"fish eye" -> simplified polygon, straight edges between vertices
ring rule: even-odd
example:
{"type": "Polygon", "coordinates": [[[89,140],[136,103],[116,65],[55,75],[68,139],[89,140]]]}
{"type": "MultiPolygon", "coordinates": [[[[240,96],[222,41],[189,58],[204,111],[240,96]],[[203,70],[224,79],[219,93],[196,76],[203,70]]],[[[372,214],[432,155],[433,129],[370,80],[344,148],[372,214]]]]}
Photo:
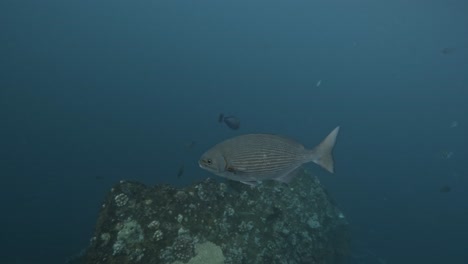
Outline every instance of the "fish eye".
{"type": "Polygon", "coordinates": [[[209,166],[210,165],[212,164],[212,160],[211,159],[207,159],[206,162],[209,166]]]}

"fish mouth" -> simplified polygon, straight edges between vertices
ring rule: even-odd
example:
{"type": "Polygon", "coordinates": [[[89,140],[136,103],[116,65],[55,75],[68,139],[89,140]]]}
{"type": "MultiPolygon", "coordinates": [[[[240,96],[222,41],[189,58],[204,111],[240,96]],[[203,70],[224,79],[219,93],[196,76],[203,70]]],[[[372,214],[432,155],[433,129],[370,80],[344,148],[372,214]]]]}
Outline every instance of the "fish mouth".
{"type": "Polygon", "coordinates": [[[202,163],[204,163],[203,160],[199,160],[198,163],[199,167],[204,169],[205,167],[206,166],[202,163]]]}
{"type": "Polygon", "coordinates": [[[208,163],[205,160],[201,159],[203,160],[199,160],[198,163],[199,167],[205,170],[211,171],[212,169],[208,163]]]}

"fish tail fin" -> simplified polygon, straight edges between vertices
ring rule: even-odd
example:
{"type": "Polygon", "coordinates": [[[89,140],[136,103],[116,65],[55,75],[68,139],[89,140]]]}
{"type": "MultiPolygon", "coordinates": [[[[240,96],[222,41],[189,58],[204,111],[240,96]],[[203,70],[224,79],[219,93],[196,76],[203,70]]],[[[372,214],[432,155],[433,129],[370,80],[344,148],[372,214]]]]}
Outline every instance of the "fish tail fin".
{"type": "Polygon", "coordinates": [[[331,173],[335,172],[334,171],[334,162],[332,153],[340,127],[338,126],[331,132],[328,135],[318,146],[311,150],[311,160],[315,163],[319,165],[331,173]]]}

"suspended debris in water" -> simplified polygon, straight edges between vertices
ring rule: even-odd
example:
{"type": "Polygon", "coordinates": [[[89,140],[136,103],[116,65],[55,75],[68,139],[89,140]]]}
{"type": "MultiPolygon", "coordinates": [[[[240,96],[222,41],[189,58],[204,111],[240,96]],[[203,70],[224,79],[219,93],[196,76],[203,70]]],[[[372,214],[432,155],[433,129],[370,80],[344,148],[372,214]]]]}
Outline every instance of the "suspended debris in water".
{"type": "Polygon", "coordinates": [[[441,52],[443,55],[447,55],[452,53],[456,51],[457,49],[458,48],[450,47],[446,47],[442,49],[441,52]]]}
{"type": "Polygon", "coordinates": [[[240,120],[235,116],[223,116],[225,115],[221,113],[218,118],[218,122],[224,122],[230,129],[235,130],[239,129],[240,125],[240,120]]]}
{"type": "Polygon", "coordinates": [[[446,56],[449,55],[456,53],[460,53],[461,52],[466,53],[467,49],[468,49],[468,45],[466,44],[458,44],[457,46],[447,47],[441,49],[440,52],[444,55],[446,56]]]}
{"type": "Polygon", "coordinates": [[[442,154],[442,158],[447,160],[451,158],[452,158],[452,157],[454,154],[454,152],[450,151],[442,151],[441,156],[442,154]]]}
{"type": "Polygon", "coordinates": [[[459,124],[458,125],[458,121],[452,121],[450,125],[450,128],[457,128],[459,124]]]}
{"type": "Polygon", "coordinates": [[[443,186],[438,190],[442,193],[447,193],[451,191],[451,187],[447,185],[443,186]]]}
{"type": "Polygon", "coordinates": [[[185,146],[190,149],[194,147],[196,144],[196,142],[194,141],[192,141],[185,146]]]}
{"type": "Polygon", "coordinates": [[[316,83],[316,87],[320,87],[322,80],[320,80],[316,83]]]}

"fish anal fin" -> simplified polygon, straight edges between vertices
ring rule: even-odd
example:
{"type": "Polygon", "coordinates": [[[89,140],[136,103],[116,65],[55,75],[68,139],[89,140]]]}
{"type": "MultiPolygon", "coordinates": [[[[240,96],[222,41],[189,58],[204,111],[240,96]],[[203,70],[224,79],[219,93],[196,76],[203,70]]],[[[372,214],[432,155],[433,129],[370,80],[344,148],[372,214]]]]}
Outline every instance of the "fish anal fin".
{"type": "Polygon", "coordinates": [[[262,182],[256,181],[239,181],[242,183],[250,186],[255,187],[261,183],[262,182]]]}
{"type": "Polygon", "coordinates": [[[288,184],[290,183],[292,179],[298,175],[303,169],[300,165],[299,167],[291,171],[290,172],[283,175],[274,179],[274,180],[288,184]]]}

